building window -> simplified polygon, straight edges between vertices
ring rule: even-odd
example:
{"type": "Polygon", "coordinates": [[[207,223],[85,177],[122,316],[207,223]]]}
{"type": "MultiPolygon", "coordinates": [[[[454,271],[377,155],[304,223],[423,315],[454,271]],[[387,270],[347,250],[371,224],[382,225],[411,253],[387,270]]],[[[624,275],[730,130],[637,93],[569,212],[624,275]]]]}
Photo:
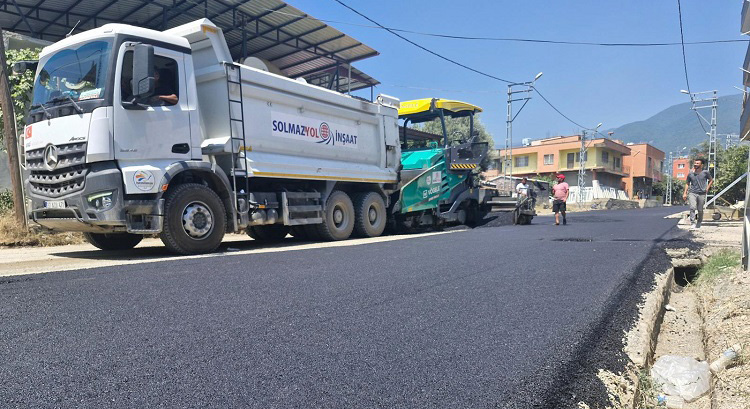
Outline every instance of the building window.
{"type": "Polygon", "coordinates": [[[621,166],[621,158],[619,157],[614,157],[614,167],[616,168],[620,168],[621,166]]]}
{"type": "Polygon", "coordinates": [[[649,157],[647,159],[647,170],[650,171],[652,170],[652,159],[653,158],[649,157]]]}
{"type": "Polygon", "coordinates": [[[685,175],[684,173],[683,173],[678,173],[677,176],[681,178],[686,176],[685,175]]]}
{"type": "Polygon", "coordinates": [[[515,158],[515,167],[527,167],[529,163],[529,157],[527,156],[520,156],[515,158]]]}
{"type": "Polygon", "coordinates": [[[605,163],[609,163],[609,152],[605,151],[602,151],[602,162],[605,163]]]}
{"type": "Polygon", "coordinates": [[[544,165],[552,165],[554,162],[554,154],[545,154],[544,157],[544,165]]]}
{"type": "MultiPolygon", "coordinates": [[[[581,160],[580,151],[575,154],[576,162],[581,162],[581,160]]],[[[583,156],[583,162],[586,162],[587,160],[587,153],[589,152],[585,152],[583,156]]]]}
{"type": "Polygon", "coordinates": [[[683,163],[678,164],[678,169],[683,169],[685,168],[685,164],[683,163]]]}

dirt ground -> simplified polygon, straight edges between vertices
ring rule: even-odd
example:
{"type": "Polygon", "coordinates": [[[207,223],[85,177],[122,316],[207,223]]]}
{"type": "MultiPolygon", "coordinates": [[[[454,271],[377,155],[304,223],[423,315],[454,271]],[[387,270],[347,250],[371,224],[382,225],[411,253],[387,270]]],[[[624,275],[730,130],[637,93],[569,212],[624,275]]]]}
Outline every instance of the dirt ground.
{"type": "MultiPolygon", "coordinates": [[[[742,271],[740,266],[725,266],[716,268],[711,257],[731,257],[738,261],[743,225],[739,222],[705,222],[700,229],[690,231],[694,242],[702,246],[698,256],[704,263],[692,283],[674,284],[669,299],[669,307],[665,313],[655,352],[655,359],[667,354],[693,357],[698,360],[715,361],[726,349],[739,344],[742,348],[739,359],[725,370],[712,376],[712,389],[709,394],[682,406],[687,409],[727,409],[750,408],[750,273],[742,271]]],[[[688,223],[683,219],[678,227],[688,230],[688,223]]],[[[691,256],[687,254],[679,258],[691,256]]]]}
{"type": "Polygon", "coordinates": [[[55,246],[84,243],[85,241],[82,234],[74,232],[56,233],[43,232],[39,229],[28,229],[17,222],[11,212],[0,212],[0,248],[7,247],[30,246],[55,246]]]}
{"type": "MultiPolygon", "coordinates": [[[[655,409],[669,407],[657,402],[662,389],[651,380],[650,367],[657,358],[667,354],[685,356],[710,363],[718,358],[722,352],[738,344],[742,347],[739,358],[725,370],[711,377],[712,386],[709,393],[692,402],[677,407],[685,409],[750,409],[750,273],[743,272],[738,264],[741,247],[742,222],[704,222],[702,229],[690,230],[687,220],[681,220],[678,226],[679,230],[672,238],[661,244],[675,267],[674,279],[671,271],[656,275],[652,290],[644,294],[639,309],[639,317],[632,328],[624,334],[625,351],[628,360],[625,371],[617,374],[601,369],[598,376],[609,392],[610,409],[655,409]],[[691,278],[687,283],[682,278],[691,278]]],[[[578,408],[589,409],[582,401],[578,408]]]]}

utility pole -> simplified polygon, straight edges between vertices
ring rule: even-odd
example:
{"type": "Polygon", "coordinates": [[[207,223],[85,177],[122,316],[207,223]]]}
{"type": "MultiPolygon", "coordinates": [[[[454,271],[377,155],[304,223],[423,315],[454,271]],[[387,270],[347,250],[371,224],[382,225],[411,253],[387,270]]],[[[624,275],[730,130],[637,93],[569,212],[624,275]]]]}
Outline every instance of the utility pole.
{"type": "MultiPolygon", "coordinates": [[[[579,168],[577,185],[578,187],[578,205],[582,207],[583,201],[583,190],[585,187],[586,163],[587,159],[587,147],[586,140],[587,130],[581,130],[580,142],[581,142],[579,153],[579,168]]],[[[598,130],[602,125],[600,122],[592,132],[592,139],[594,139],[598,130]]]]}
{"type": "Polygon", "coordinates": [[[725,149],[729,150],[728,149],[739,144],[739,134],[730,133],[728,134],[717,134],[717,137],[725,137],[725,149]]]}
{"type": "Polygon", "coordinates": [[[717,91],[714,89],[711,107],[711,118],[709,136],[709,151],[708,155],[709,171],[712,175],[712,179],[716,181],[717,163],[717,141],[716,126],[717,116],[716,118],[717,110],[717,91]]]}
{"type": "Polygon", "coordinates": [[[585,167],[587,153],[586,138],[586,130],[582,130],[580,139],[579,164],[579,168],[577,184],[578,190],[578,199],[577,201],[580,208],[583,204],[583,190],[585,186],[585,176],[586,172],[585,167]]]}
{"type": "Polygon", "coordinates": [[[710,126],[710,130],[706,134],[708,135],[709,149],[707,161],[708,163],[708,169],[715,181],[717,170],[717,135],[716,131],[717,125],[717,111],[718,101],[717,90],[698,92],[690,92],[686,90],[681,90],[682,93],[689,95],[692,103],[691,109],[697,113],[699,120],[703,121],[710,126]],[[699,110],[711,108],[711,118],[709,121],[699,110]]]}
{"type": "Polygon", "coordinates": [[[503,179],[506,192],[512,192],[513,186],[512,178],[513,170],[513,166],[512,147],[513,143],[512,132],[512,123],[531,98],[530,94],[533,90],[534,84],[544,73],[540,72],[535,76],[534,80],[520,83],[512,83],[508,85],[507,100],[506,135],[503,165],[503,179]],[[514,116],[512,104],[517,101],[524,101],[522,105],[514,116]],[[514,94],[525,93],[525,95],[519,98],[514,98],[514,94]],[[521,87],[522,89],[514,91],[514,87],[521,87]]]}
{"type": "Polygon", "coordinates": [[[20,172],[16,126],[10,87],[5,54],[3,31],[0,27],[0,108],[3,114],[4,134],[4,139],[6,150],[8,154],[9,170],[13,196],[14,212],[16,220],[19,224],[24,225],[26,221],[25,214],[25,210],[20,172]]]}
{"type": "Polygon", "coordinates": [[[674,157],[673,152],[669,152],[668,166],[667,177],[667,188],[665,194],[665,204],[672,205],[673,176],[673,163],[674,157]]]}

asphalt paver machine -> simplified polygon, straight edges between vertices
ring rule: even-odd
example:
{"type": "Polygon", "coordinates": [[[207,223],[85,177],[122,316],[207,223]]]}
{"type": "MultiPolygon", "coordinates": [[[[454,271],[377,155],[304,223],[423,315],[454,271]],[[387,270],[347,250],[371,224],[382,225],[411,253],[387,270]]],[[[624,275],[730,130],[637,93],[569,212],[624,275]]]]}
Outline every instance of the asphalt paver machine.
{"type": "Polygon", "coordinates": [[[392,212],[394,224],[400,229],[443,225],[452,223],[472,225],[477,223],[491,208],[490,199],[498,194],[496,190],[480,187],[476,171],[488,152],[488,143],[479,141],[477,132],[474,127],[474,115],[482,111],[480,107],[460,101],[435,98],[429,98],[402,102],[399,110],[401,151],[400,188],[394,194],[392,212]],[[449,123],[460,118],[468,118],[468,129],[448,135],[449,123]],[[431,121],[439,121],[439,132],[430,133],[421,125],[431,121]]]}

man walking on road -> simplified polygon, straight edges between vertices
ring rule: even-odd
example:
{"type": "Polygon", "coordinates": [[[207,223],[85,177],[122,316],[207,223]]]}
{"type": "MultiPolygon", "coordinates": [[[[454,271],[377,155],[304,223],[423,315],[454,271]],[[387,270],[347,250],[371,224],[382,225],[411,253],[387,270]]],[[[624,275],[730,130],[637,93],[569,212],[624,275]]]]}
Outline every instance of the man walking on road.
{"type": "Polygon", "coordinates": [[[694,159],[693,171],[688,173],[682,200],[688,200],[690,211],[691,228],[700,228],[703,217],[703,211],[706,200],[706,195],[712,185],[713,181],[712,176],[708,170],[704,169],[705,160],[701,157],[694,159]],[[697,220],[695,215],[697,209],[697,220]]]}
{"type": "Polygon", "coordinates": [[[562,213],[563,226],[567,224],[566,217],[566,204],[569,194],[569,185],[565,181],[565,176],[562,174],[557,174],[557,183],[553,187],[553,195],[554,199],[553,204],[553,211],[555,214],[555,226],[560,224],[559,218],[562,213]]]}

